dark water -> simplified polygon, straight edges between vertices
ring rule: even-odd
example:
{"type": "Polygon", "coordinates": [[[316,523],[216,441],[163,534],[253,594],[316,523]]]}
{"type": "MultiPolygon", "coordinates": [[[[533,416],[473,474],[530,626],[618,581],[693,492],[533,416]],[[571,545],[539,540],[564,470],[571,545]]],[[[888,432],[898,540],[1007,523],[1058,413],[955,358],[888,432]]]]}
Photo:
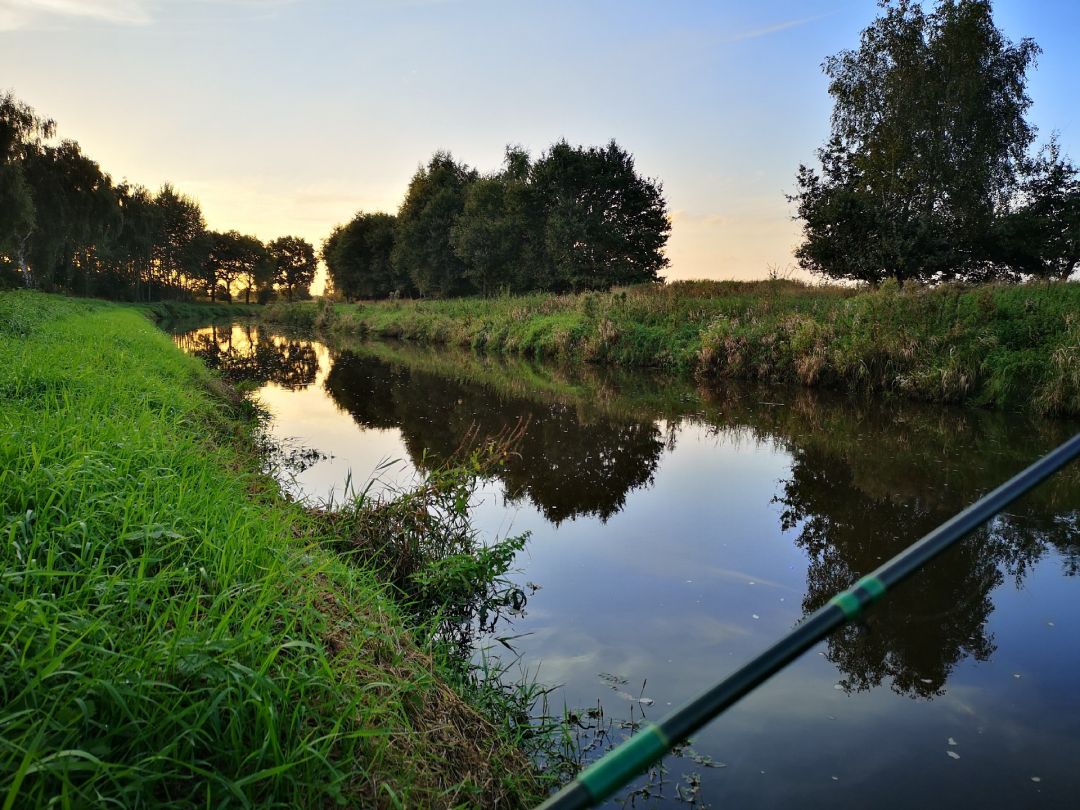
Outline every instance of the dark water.
{"type": "MultiPolygon", "coordinates": [[[[251,386],[273,415],[273,434],[331,455],[286,480],[294,494],[316,500],[341,499],[348,479],[358,489],[387,458],[401,461],[380,474],[393,483],[453,452],[473,425],[488,435],[527,419],[528,429],[518,455],[485,486],[474,512],[477,525],[491,536],[532,532],[517,579],[541,585],[512,629],[521,666],[544,683],[564,685],[551,698],[555,708],[602,706],[617,738],[620,722],[662,716],[768,645],[831,596],[1076,431],[1078,423],[910,404],[884,404],[802,390],[732,385],[710,389],[670,377],[559,369],[386,344],[334,347],[262,334],[256,328],[215,328],[178,335],[178,343],[251,386]]],[[[698,735],[692,748],[640,783],[674,803],[700,779],[700,802],[716,807],[970,807],[1077,807],[1080,774],[1080,470],[1075,465],[889,596],[859,625],[846,629],[808,654],[698,735]]]]}

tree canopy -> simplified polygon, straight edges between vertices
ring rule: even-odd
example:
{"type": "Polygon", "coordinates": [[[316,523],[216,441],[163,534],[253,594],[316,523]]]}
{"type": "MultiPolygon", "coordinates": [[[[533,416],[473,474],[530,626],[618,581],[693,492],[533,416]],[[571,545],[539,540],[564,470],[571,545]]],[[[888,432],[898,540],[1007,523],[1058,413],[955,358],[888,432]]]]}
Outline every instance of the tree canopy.
{"type": "Polygon", "coordinates": [[[602,147],[575,147],[561,140],[535,161],[520,147],[507,147],[503,168],[486,176],[454,160],[448,152],[438,152],[415,173],[391,230],[388,216],[360,213],[347,225],[336,227],[324,243],[322,253],[335,288],[347,298],[416,294],[435,297],[512,292],[605,289],[618,284],[656,282],[667,263],[663,251],[671,228],[660,184],[637,175],[632,157],[613,141],[602,147]]]}
{"type": "Polygon", "coordinates": [[[317,260],[313,246],[301,237],[285,236],[272,241],[267,247],[275,270],[275,283],[285,291],[287,298],[291,301],[298,293],[305,297],[317,270],[317,260]]]}
{"type": "Polygon", "coordinates": [[[882,14],[862,32],[859,46],[828,58],[823,65],[834,102],[830,139],[818,152],[821,170],[800,166],[794,200],[804,224],[804,240],[796,254],[804,269],[835,278],[876,282],[888,277],[926,281],[1003,277],[1024,273],[1061,275],[1070,251],[1062,242],[1070,239],[1059,218],[1075,206],[1075,170],[1053,147],[1040,162],[1030,155],[1036,132],[1025,116],[1031,103],[1026,91],[1026,75],[1040,51],[1030,38],[1013,43],[994,25],[990,0],[940,0],[931,12],[912,0],[881,0],[882,14]],[[1049,230],[1062,235],[1049,257],[1035,234],[1049,230]]]}

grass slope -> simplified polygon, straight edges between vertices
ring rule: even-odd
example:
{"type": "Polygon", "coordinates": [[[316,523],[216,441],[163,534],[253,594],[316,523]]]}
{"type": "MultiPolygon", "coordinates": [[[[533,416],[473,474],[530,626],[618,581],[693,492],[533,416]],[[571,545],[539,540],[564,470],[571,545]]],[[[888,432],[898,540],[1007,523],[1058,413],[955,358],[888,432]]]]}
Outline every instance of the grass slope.
{"type": "Polygon", "coordinates": [[[0,806],[224,806],[278,807],[507,805],[530,796],[529,765],[491,722],[464,703],[439,677],[435,663],[411,641],[399,609],[372,575],[324,550],[315,519],[279,497],[274,483],[259,474],[246,423],[199,362],[180,353],[143,315],[131,308],[27,293],[0,294],[0,806]]]}
{"type": "Polygon", "coordinates": [[[1006,407],[1022,405],[1043,413],[1080,414],[1080,283],[897,288],[889,283],[871,291],[809,286],[789,281],[761,282],[686,282],[567,296],[534,296],[322,306],[310,303],[270,305],[263,313],[270,320],[333,332],[403,338],[417,342],[450,344],[505,354],[693,371],[708,379],[736,378],[787,381],[852,390],[892,391],[916,399],[1006,407]]]}

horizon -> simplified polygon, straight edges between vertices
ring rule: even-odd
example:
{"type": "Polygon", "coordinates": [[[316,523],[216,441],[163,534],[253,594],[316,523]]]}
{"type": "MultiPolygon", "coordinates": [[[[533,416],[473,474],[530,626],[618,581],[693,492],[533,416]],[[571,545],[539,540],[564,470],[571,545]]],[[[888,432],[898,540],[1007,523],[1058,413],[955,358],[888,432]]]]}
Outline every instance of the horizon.
{"type": "MultiPolygon", "coordinates": [[[[614,139],[634,156],[639,173],[662,181],[672,223],[665,279],[764,279],[771,269],[792,269],[801,228],[788,201],[799,163],[816,163],[815,151],[827,137],[831,104],[821,63],[826,56],[857,45],[859,32],[877,15],[876,2],[766,2],[747,9],[733,3],[652,6],[646,3],[497,4],[488,0],[370,0],[352,4],[331,0],[184,0],[169,4],[152,0],[0,0],[1,85],[58,124],[58,137],[74,139],[109,174],[156,190],[166,183],[199,201],[209,228],[253,234],[264,241],[286,235],[302,236],[318,249],[334,225],[348,221],[358,212],[396,212],[413,172],[439,149],[486,173],[499,167],[507,144],[521,144],[535,157],[559,139],[591,146],[614,139]],[[149,105],[152,95],[170,103],[149,105]]],[[[1036,69],[1028,73],[1029,118],[1039,129],[1039,144],[1056,132],[1065,153],[1080,159],[1080,135],[1069,91],[1080,64],[1067,36],[1080,22],[1080,8],[1061,1],[1035,8],[1015,0],[994,3],[996,22],[1012,41],[1031,36],[1044,49],[1036,69]]]]}

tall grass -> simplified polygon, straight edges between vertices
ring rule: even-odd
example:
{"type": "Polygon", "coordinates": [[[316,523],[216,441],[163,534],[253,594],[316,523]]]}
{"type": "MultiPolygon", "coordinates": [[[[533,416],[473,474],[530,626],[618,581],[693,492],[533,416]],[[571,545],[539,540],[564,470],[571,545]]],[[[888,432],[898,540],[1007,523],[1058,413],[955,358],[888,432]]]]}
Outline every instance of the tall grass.
{"type": "Polygon", "coordinates": [[[434,658],[414,643],[402,611],[367,567],[351,565],[328,551],[324,524],[279,497],[275,484],[259,474],[245,420],[214,392],[211,376],[133,309],[26,293],[0,294],[0,806],[257,807],[504,805],[527,799],[537,791],[528,763],[492,722],[446,685],[434,658]]]}
{"type": "Polygon", "coordinates": [[[849,390],[886,391],[928,401],[967,402],[996,407],[1027,406],[1041,413],[1080,414],[1080,283],[920,287],[886,284],[874,290],[805,285],[791,280],[756,282],[686,282],[575,295],[327,305],[272,305],[263,312],[265,318],[330,332],[400,338],[423,343],[448,344],[501,354],[692,371],[707,379],[735,378],[789,381],[849,390]]]}

